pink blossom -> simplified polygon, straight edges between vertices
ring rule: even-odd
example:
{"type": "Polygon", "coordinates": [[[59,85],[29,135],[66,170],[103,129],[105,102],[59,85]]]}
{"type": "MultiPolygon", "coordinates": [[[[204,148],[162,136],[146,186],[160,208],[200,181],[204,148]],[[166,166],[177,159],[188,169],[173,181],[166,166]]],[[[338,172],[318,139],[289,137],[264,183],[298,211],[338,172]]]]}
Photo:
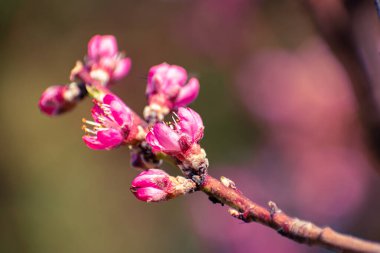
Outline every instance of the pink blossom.
{"type": "Polygon", "coordinates": [[[86,134],[83,139],[87,146],[93,149],[111,149],[117,147],[123,143],[133,140],[134,135],[131,135],[134,121],[133,115],[129,108],[116,96],[112,94],[108,94],[104,96],[102,103],[94,99],[95,106],[92,109],[92,116],[95,121],[89,121],[83,118],[83,122],[94,127],[90,129],[85,126],[83,128],[86,134]]]}
{"type": "Polygon", "coordinates": [[[204,126],[201,118],[198,113],[189,108],[184,108],[182,107],[178,109],[178,119],[173,123],[175,124],[169,126],[163,123],[157,123],[148,134],[146,138],[147,142],[151,145],[154,151],[161,151],[165,153],[172,154],[176,154],[185,153],[193,144],[197,144],[202,139],[204,130],[204,126]]]}
{"type": "Polygon", "coordinates": [[[116,40],[114,36],[110,35],[94,35],[90,40],[88,44],[88,49],[87,58],[85,63],[85,67],[87,68],[92,79],[99,81],[102,85],[107,85],[113,82],[121,79],[127,75],[131,67],[131,62],[130,58],[124,57],[122,53],[119,52],[116,40]]]}
{"type": "Polygon", "coordinates": [[[170,176],[165,172],[161,170],[157,169],[151,169],[144,171],[137,176],[132,182],[130,188],[136,198],[142,201],[149,202],[156,202],[160,201],[165,200],[172,191],[173,186],[171,182],[170,176]]]}
{"type": "Polygon", "coordinates": [[[151,68],[148,75],[148,82],[146,92],[148,98],[149,104],[156,104],[160,106],[169,108],[170,109],[177,108],[182,106],[186,106],[195,100],[198,95],[199,91],[199,83],[198,79],[194,78],[190,78],[188,82],[186,83],[188,77],[187,73],[185,69],[179,66],[175,65],[170,65],[166,63],[162,63],[151,68]]]}
{"type": "Polygon", "coordinates": [[[49,87],[43,92],[39,101],[39,107],[42,112],[50,116],[58,115],[67,111],[74,107],[81,94],[80,88],[76,85],[57,85],[49,87]]]}

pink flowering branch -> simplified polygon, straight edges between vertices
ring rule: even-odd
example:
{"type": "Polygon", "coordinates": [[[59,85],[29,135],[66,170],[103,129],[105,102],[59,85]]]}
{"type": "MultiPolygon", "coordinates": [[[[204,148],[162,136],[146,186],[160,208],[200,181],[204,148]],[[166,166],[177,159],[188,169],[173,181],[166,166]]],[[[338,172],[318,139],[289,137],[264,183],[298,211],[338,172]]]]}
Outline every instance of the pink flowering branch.
{"type": "Polygon", "coordinates": [[[49,115],[58,115],[69,110],[86,95],[92,96],[94,104],[91,113],[93,120],[83,119],[85,135],[81,138],[89,148],[96,150],[110,150],[126,144],[130,149],[132,166],[144,170],[132,181],[130,189],[137,199],[147,202],[160,202],[198,191],[206,193],[212,202],[230,206],[229,214],[246,222],[254,221],[274,229],[282,235],[300,243],[320,246],[337,251],[380,253],[380,244],[363,240],[336,232],[329,227],[321,228],[309,222],[287,216],[273,202],[269,202],[269,209],[256,204],[237,189],[234,182],[224,177],[218,180],[208,174],[209,162],[205,151],[199,144],[205,132],[201,115],[186,106],[195,100],[199,92],[199,81],[195,78],[188,79],[186,70],[180,66],[163,63],[152,67],[149,72],[146,92],[147,102],[142,119],[119,98],[108,89],[111,84],[126,75],[130,68],[130,59],[124,57],[118,50],[115,38],[109,35],[105,36],[96,35],[90,41],[84,63],[78,62],[70,74],[71,85],[50,87],[44,92],[39,103],[41,111],[49,115]],[[173,177],[159,168],[164,160],[176,165],[184,176],[173,177]],[[168,114],[172,114],[172,122],[162,122],[168,114]]]}
{"type": "MultiPolygon", "coordinates": [[[[234,182],[224,177],[220,181],[207,174],[208,162],[205,152],[198,143],[203,136],[203,123],[199,115],[194,111],[189,108],[179,108],[177,114],[177,119],[174,125],[168,126],[162,123],[157,123],[149,133],[146,138],[147,142],[151,145],[153,150],[162,152],[174,158],[178,166],[186,178],[193,180],[196,185],[195,190],[200,190],[207,194],[214,203],[219,203],[227,205],[231,207],[229,212],[232,216],[247,222],[255,221],[274,229],[282,235],[298,242],[310,245],[318,245],[335,251],[356,252],[380,252],[380,244],[366,241],[336,232],[330,228],[321,228],[309,222],[290,217],[277,208],[276,204],[270,201],[270,210],[267,209],[255,203],[245,196],[236,187],[234,182]]],[[[154,199],[146,200],[148,193],[146,195],[136,196],[139,200],[150,202],[156,202],[154,199]]],[[[167,199],[159,194],[159,201],[167,199]]],[[[152,180],[147,177],[147,181],[152,180]]],[[[134,186],[131,191],[135,191],[134,186]]]]}

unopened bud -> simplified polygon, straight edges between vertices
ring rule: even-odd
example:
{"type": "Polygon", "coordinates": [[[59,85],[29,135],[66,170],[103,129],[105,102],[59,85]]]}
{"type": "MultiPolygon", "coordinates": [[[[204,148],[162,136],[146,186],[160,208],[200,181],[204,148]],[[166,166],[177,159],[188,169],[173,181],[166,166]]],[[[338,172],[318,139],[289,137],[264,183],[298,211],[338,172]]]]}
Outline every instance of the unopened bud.
{"type": "Polygon", "coordinates": [[[192,180],[181,177],[173,177],[168,174],[162,170],[156,169],[149,169],[139,174],[132,182],[130,189],[137,199],[147,202],[157,202],[166,200],[194,191],[196,187],[195,183],[192,180]]]}
{"type": "Polygon", "coordinates": [[[72,83],[69,85],[59,85],[51,86],[43,92],[39,101],[39,107],[42,112],[50,116],[52,116],[60,114],[70,110],[75,106],[77,102],[85,96],[87,92],[83,84],[79,83],[72,83]]]}

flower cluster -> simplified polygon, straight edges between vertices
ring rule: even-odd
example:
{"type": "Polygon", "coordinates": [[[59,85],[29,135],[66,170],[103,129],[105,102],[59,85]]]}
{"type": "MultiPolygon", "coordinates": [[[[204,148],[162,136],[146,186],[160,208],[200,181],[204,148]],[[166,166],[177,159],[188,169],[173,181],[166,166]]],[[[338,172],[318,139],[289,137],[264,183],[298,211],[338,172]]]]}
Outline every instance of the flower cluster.
{"type": "Polygon", "coordinates": [[[88,51],[84,63],[78,61],[75,67],[71,70],[70,77],[71,83],[66,85],[57,85],[49,87],[43,92],[39,102],[39,107],[42,112],[50,116],[58,115],[68,111],[87,95],[87,87],[98,84],[105,87],[121,79],[127,75],[131,67],[131,62],[130,58],[125,58],[122,53],[119,52],[115,37],[111,35],[95,35],[90,40],[88,44],[88,51]]]}
{"type": "Polygon", "coordinates": [[[146,170],[139,174],[132,182],[131,191],[140,200],[148,202],[156,202],[173,198],[194,191],[202,182],[203,177],[207,172],[208,162],[205,151],[198,145],[204,134],[204,127],[203,122],[199,114],[186,106],[195,100],[199,92],[199,80],[193,77],[189,79],[186,70],[180,66],[163,63],[152,67],[148,72],[146,94],[148,102],[144,110],[144,121],[119,98],[109,90],[109,85],[126,76],[131,66],[131,60],[118,51],[116,39],[110,35],[96,35],[89,40],[87,55],[83,63],[79,61],[71,72],[70,78],[72,82],[70,85],[52,86],[43,93],[39,103],[40,110],[49,115],[57,115],[74,107],[79,100],[87,95],[92,96],[94,104],[91,111],[92,120],[82,119],[85,134],[82,138],[84,142],[89,148],[97,150],[110,150],[126,144],[132,152],[132,166],[146,170]],[[158,168],[162,163],[163,159],[172,161],[181,169],[185,177],[173,177],[158,168]],[[173,122],[163,122],[164,117],[171,113],[173,117],[173,122]]]}
{"type": "Polygon", "coordinates": [[[109,90],[109,86],[127,75],[131,67],[131,60],[119,51],[115,37],[111,35],[96,35],[88,42],[88,52],[83,62],[78,61],[70,75],[71,84],[50,86],[43,92],[38,104],[41,111],[50,116],[59,115],[75,107],[78,102],[88,95],[92,97],[94,104],[91,111],[93,120],[83,119],[85,135],[81,138],[89,148],[97,150],[111,150],[125,144],[132,153],[132,166],[144,170],[131,181],[130,190],[138,200],[146,202],[160,202],[200,190],[207,194],[212,202],[230,206],[229,214],[245,222],[256,221],[276,230],[282,235],[301,243],[318,244],[337,251],[346,250],[358,252],[380,252],[380,244],[365,241],[341,234],[328,227],[322,228],[309,222],[290,217],[281,211],[273,201],[268,202],[270,210],[255,203],[243,195],[232,180],[224,177],[218,180],[208,175],[208,161],[205,150],[199,144],[204,135],[204,124],[199,114],[187,106],[198,97],[200,86],[197,78],[188,78],[187,70],[179,66],[162,63],[149,69],[146,89],[147,103],[143,113],[144,121],[120,99],[109,90]],[[185,177],[174,177],[159,168],[164,161],[170,161],[179,168],[185,177]],[[171,122],[164,122],[164,118],[169,114],[173,114],[171,122]]]}

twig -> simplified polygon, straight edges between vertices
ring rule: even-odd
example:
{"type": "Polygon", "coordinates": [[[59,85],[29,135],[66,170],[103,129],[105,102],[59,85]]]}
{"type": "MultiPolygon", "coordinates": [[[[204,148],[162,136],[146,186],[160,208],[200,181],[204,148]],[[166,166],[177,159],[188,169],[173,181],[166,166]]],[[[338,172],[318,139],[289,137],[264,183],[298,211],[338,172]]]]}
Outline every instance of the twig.
{"type": "Polygon", "coordinates": [[[270,210],[255,203],[242,194],[240,191],[233,187],[228,187],[218,180],[208,175],[207,175],[204,182],[201,186],[201,190],[207,194],[212,198],[235,209],[239,215],[232,215],[246,222],[255,221],[264,225],[272,228],[282,235],[300,243],[311,245],[317,245],[339,252],[352,252],[375,253],[380,253],[380,244],[367,241],[339,233],[328,227],[322,228],[317,226],[310,222],[291,217],[282,212],[273,202],[269,202],[270,210]]]}

